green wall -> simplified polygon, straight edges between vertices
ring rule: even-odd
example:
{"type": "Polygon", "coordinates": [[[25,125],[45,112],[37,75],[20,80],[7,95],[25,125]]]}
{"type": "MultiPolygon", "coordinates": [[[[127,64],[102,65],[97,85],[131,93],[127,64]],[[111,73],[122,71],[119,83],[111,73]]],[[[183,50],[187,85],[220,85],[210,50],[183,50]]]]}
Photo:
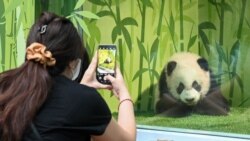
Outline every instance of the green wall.
{"type": "MultiPolygon", "coordinates": [[[[116,44],[119,52],[117,59],[132,97],[136,101],[136,111],[147,111],[153,109],[154,96],[157,92],[157,84],[160,72],[170,56],[176,52],[185,51],[193,52],[201,55],[208,59],[212,69],[216,76],[217,81],[221,83],[221,87],[224,95],[228,98],[233,106],[250,106],[250,97],[248,84],[250,84],[250,68],[248,64],[250,63],[250,56],[248,48],[250,44],[250,17],[249,13],[250,2],[246,0],[156,0],[75,0],[26,0],[17,1],[13,0],[0,0],[0,71],[16,67],[22,63],[24,58],[25,39],[28,31],[34,20],[42,10],[47,10],[70,18],[77,27],[84,40],[85,45],[91,57],[99,44],[116,44]]],[[[100,91],[113,111],[117,110],[117,101],[114,97],[110,99],[110,92],[104,91],[100,91]]]]}

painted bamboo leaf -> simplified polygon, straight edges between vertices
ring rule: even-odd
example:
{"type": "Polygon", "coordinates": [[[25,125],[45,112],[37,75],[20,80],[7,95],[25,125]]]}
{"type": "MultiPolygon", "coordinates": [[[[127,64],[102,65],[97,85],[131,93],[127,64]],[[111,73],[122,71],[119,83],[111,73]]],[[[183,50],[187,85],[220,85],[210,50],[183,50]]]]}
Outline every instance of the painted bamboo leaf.
{"type": "Polygon", "coordinates": [[[175,51],[177,52],[177,49],[175,41],[175,23],[174,18],[172,12],[171,13],[171,14],[169,18],[169,23],[168,21],[165,16],[165,20],[166,22],[171,36],[175,51]]]}
{"type": "Polygon", "coordinates": [[[157,81],[158,80],[160,79],[160,75],[159,74],[156,70],[152,69],[150,69],[150,72],[154,75],[152,76],[156,77],[157,81]]]}
{"type": "Polygon", "coordinates": [[[75,18],[70,18],[75,27],[77,28],[78,26],[77,22],[75,18]]]}
{"type": "Polygon", "coordinates": [[[112,33],[112,42],[114,43],[121,32],[121,30],[119,26],[117,25],[113,28],[112,33]]]}
{"type": "Polygon", "coordinates": [[[99,12],[96,14],[100,17],[109,16],[114,17],[111,11],[105,10],[103,10],[99,12]]]}
{"type": "Polygon", "coordinates": [[[175,34],[175,23],[174,18],[172,12],[170,17],[169,21],[170,19],[169,24],[169,29],[172,36],[173,38],[175,34]]]}
{"type": "Polygon", "coordinates": [[[195,35],[191,37],[188,43],[188,50],[193,46],[197,38],[197,35],[195,35]]]}
{"type": "Polygon", "coordinates": [[[90,2],[96,5],[103,6],[107,5],[106,4],[104,0],[87,0],[90,2]]]}
{"type": "Polygon", "coordinates": [[[79,15],[84,17],[85,18],[95,19],[99,19],[100,17],[93,13],[89,11],[76,11],[78,12],[73,12],[79,15]]]}
{"type": "Polygon", "coordinates": [[[229,12],[233,13],[233,9],[232,8],[228,3],[224,2],[225,3],[221,6],[223,6],[225,11],[229,11],[229,12]]]}
{"type": "Polygon", "coordinates": [[[145,59],[148,60],[147,54],[144,46],[141,41],[137,38],[137,41],[140,52],[145,59]]]}
{"type": "Polygon", "coordinates": [[[78,0],[78,2],[76,4],[74,9],[77,9],[81,7],[86,0],[78,0]]]}
{"type": "Polygon", "coordinates": [[[203,30],[207,29],[208,31],[209,29],[212,30],[210,29],[216,30],[216,29],[215,25],[211,22],[207,21],[200,23],[198,27],[199,31],[199,36],[200,36],[203,43],[208,54],[210,54],[210,49],[209,45],[210,43],[208,38],[206,34],[203,30]]]}
{"type": "Polygon", "coordinates": [[[120,28],[122,29],[122,32],[125,40],[128,48],[131,53],[132,47],[132,43],[130,35],[128,31],[125,27],[120,28]]]}
{"type": "Polygon", "coordinates": [[[138,25],[135,19],[131,17],[127,17],[125,18],[120,22],[124,25],[133,25],[138,26],[138,25]]]}
{"type": "Polygon", "coordinates": [[[133,82],[135,80],[144,73],[148,71],[148,68],[141,68],[143,69],[139,69],[134,76],[132,80],[133,82]]]}
{"type": "Polygon", "coordinates": [[[208,54],[210,54],[210,45],[209,47],[210,43],[209,40],[207,36],[204,31],[199,29],[199,35],[201,39],[208,54]]]}
{"type": "Polygon", "coordinates": [[[159,41],[158,36],[154,41],[151,48],[150,53],[150,63],[156,56],[158,51],[159,41]]]}
{"type": "Polygon", "coordinates": [[[236,66],[238,58],[239,58],[239,55],[240,43],[238,39],[234,44],[231,50],[230,51],[230,60],[229,64],[232,68],[233,66],[233,70],[236,70],[236,66]]]}
{"type": "Polygon", "coordinates": [[[226,56],[225,52],[224,51],[222,46],[220,45],[218,45],[220,44],[216,42],[216,47],[219,57],[223,59],[224,62],[228,62],[226,56]]]}
{"type": "Polygon", "coordinates": [[[216,27],[212,22],[206,21],[199,24],[199,29],[203,29],[201,30],[206,29],[211,29],[216,30],[216,27]]]}
{"type": "Polygon", "coordinates": [[[77,16],[75,16],[73,17],[77,19],[76,20],[80,26],[89,37],[90,35],[90,33],[88,28],[84,20],[81,18],[77,16]]]}

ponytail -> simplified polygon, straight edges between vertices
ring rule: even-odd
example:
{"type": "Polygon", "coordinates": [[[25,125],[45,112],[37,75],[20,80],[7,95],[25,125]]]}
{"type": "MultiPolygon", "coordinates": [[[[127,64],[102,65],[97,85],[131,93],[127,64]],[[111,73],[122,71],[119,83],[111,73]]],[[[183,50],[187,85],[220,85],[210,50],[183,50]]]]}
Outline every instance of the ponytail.
{"type": "MultiPolygon", "coordinates": [[[[0,127],[2,135],[1,141],[20,141],[26,129],[35,117],[39,109],[45,101],[52,85],[52,78],[63,73],[71,61],[81,58],[87,58],[84,55],[83,45],[80,37],[76,29],[71,21],[67,19],[48,12],[43,12],[40,16],[36,23],[32,25],[27,39],[26,60],[23,65],[15,69],[0,73],[0,127]]],[[[83,60],[84,63],[89,60],[83,60]]]]}
{"type": "Polygon", "coordinates": [[[2,130],[2,141],[17,141],[21,139],[23,134],[25,130],[29,125],[33,119],[36,113],[46,99],[49,91],[52,84],[51,78],[46,69],[43,65],[36,62],[30,61],[26,61],[23,65],[18,68],[4,72],[0,74],[0,123],[2,130]]]}

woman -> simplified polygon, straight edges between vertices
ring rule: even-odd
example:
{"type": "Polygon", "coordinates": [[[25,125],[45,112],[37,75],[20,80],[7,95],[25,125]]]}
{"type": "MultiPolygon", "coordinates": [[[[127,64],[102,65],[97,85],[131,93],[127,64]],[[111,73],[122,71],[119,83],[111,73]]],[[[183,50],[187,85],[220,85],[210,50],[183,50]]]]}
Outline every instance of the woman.
{"type": "Polygon", "coordinates": [[[71,22],[67,19],[48,12],[43,12],[36,23],[32,26],[27,40],[26,61],[18,68],[4,72],[0,74],[0,113],[1,141],[12,141],[27,140],[33,137],[46,141],[86,141],[92,139],[96,141],[133,141],[136,137],[136,128],[132,101],[121,74],[118,68],[116,70],[116,77],[108,76],[105,78],[110,81],[112,85],[104,85],[97,82],[95,76],[95,72],[97,64],[97,55],[94,56],[80,83],[74,81],[80,72],[79,67],[85,60],[79,58],[87,58],[79,35],[71,22]],[[95,89],[110,89],[117,97],[119,101],[118,121],[116,122],[111,116],[110,110],[105,102],[95,89]]]}

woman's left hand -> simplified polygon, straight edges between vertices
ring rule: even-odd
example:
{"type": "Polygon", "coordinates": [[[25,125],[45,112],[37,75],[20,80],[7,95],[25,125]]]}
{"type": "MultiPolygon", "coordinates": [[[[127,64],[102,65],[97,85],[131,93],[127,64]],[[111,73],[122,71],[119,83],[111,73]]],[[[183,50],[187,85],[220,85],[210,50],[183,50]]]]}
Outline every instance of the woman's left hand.
{"type": "Polygon", "coordinates": [[[96,52],[87,70],[86,70],[84,75],[80,83],[81,84],[91,87],[98,89],[110,89],[108,90],[112,89],[112,86],[111,85],[107,85],[101,84],[101,83],[97,81],[96,76],[96,71],[98,60],[97,52],[96,52]]]}

